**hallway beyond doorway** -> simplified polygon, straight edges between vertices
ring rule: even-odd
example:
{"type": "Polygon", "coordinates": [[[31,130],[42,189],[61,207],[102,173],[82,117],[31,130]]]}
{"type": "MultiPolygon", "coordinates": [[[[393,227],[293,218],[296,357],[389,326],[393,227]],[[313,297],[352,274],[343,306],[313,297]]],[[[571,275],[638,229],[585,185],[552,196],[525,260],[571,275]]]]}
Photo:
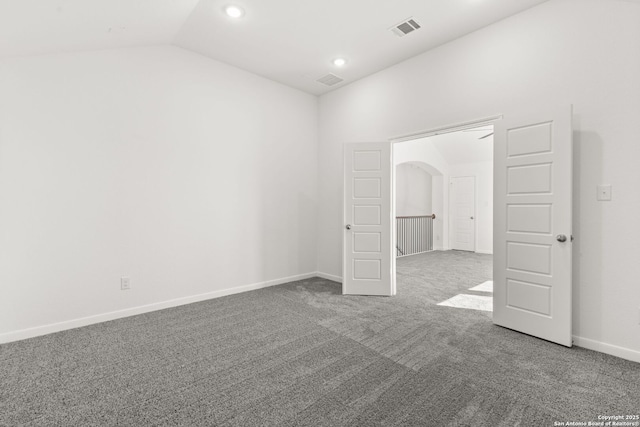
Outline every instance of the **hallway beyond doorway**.
{"type": "MultiPolygon", "coordinates": [[[[491,293],[484,290],[473,290],[471,289],[492,280],[492,266],[493,256],[463,251],[433,251],[397,259],[397,279],[398,295],[404,295],[408,294],[428,304],[438,304],[460,295],[469,295],[483,297],[491,296],[491,293]]],[[[490,317],[491,313],[484,313],[490,317]]]]}

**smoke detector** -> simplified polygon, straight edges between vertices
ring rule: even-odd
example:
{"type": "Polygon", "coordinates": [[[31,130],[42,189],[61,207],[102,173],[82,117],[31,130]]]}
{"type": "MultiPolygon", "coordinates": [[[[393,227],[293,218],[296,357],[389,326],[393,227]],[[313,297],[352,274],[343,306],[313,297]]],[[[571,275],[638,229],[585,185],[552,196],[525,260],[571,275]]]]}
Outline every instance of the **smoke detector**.
{"type": "Polygon", "coordinates": [[[341,82],[345,80],[333,74],[330,73],[316,80],[318,82],[327,86],[332,86],[341,82]]]}
{"type": "Polygon", "coordinates": [[[411,17],[400,23],[388,29],[398,36],[402,37],[420,28],[422,28],[413,17],[411,17]]]}

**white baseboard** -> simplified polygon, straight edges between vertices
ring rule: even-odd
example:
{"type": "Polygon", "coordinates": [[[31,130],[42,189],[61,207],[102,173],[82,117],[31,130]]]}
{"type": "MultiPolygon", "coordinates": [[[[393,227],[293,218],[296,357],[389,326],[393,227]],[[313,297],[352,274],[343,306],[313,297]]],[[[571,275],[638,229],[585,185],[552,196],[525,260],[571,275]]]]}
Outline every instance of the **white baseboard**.
{"type": "Polygon", "coordinates": [[[334,282],[342,283],[342,278],[343,277],[321,272],[317,271],[319,272],[316,272],[316,276],[319,277],[329,280],[336,281],[334,282]]]}
{"type": "Polygon", "coordinates": [[[274,286],[298,280],[308,279],[320,274],[313,272],[241,286],[185,297],[170,300],[91,316],[45,325],[0,334],[0,344],[16,341],[76,328],[117,319],[169,308],[193,303],[263,288],[274,286]]]}
{"type": "MultiPolygon", "coordinates": [[[[150,304],[61,322],[0,334],[0,344],[12,342],[89,325],[164,309],[231,295],[278,285],[294,281],[308,279],[314,277],[319,277],[337,282],[342,284],[342,277],[318,271],[271,280],[227,289],[150,304]]],[[[577,336],[573,336],[574,345],[640,363],[640,351],[630,349],[593,340],[577,336]]]]}
{"type": "Polygon", "coordinates": [[[577,336],[573,336],[573,342],[576,346],[596,351],[640,363],[640,351],[638,351],[622,347],[601,342],[577,336]]]}
{"type": "Polygon", "coordinates": [[[493,254],[493,252],[491,251],[476,250],[475,253],[482,254],[494,255],[493,254]]]}

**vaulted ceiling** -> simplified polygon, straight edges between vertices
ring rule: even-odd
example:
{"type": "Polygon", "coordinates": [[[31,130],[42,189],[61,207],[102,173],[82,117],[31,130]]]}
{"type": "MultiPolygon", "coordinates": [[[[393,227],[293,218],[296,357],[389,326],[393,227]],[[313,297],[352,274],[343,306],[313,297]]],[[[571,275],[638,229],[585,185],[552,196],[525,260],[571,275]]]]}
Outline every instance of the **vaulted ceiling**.
{"type": "Polygon", "coordinates": [[[548,0],[182,0],[0,0],[0,58],[29,55],[149,45],[173,44],[310,93],[320,94],[349,83],[548,0]],[[411,17],[422,27],[402,37],[394,34],[388,29],[411,17]],[[246,12],[242,18],[233,20],[224,13],[224,6],[237,3],[246,12]],[[315,80],[331,73],[345,80],[333,86],[327,86],[315,80]],[[347,58],[347,65],[338,68],[331,62],[338,57],[347,58]]]}

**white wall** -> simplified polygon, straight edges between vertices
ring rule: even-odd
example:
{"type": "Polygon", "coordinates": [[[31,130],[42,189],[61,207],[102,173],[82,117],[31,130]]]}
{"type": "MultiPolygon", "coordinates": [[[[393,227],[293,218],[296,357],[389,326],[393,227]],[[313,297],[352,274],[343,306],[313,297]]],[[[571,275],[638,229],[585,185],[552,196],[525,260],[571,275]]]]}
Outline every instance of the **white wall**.
{"type": "Polygon", "coordinates": [[[640,210],[639,169],[640,149],[637,138],[640,133],[640,23],[640,3],[621,0],[553,0],[328,94],[320,98],[320,145],[319,271],[339,275],[341,270],[342,208],[342,146],[345,142],[380,141],[436,127],[513,111],[524,105],[529,107],[573,104],[575,113],[574,200],[574,331],[578,344],[640,360],[640,287],[637,283],[640,272],[640,223],[635,218],[640,210]],[[613,184],[613,202],[596,202],[596,185],[600,183],[613,184]]]}
{"type": "Polygon", "coordinates": [[[101,314],[115,312],[111,317],[132,313],[131,308],[177,300],[183,302],[249,285],[316,271],[317,151],[317,98],[175,47],[153,47],[22,58],[0,61],[0,342],[107,318],[101,314]],[[120,291],[120,276],[131,277],[132,290],[120,291]],[[73,319],[97,316],[74,324],[73,319]],[[50,328],[44,325],[72,321],[50,328]]]}
{"type": "Polygon", "coordinates": [[[475,226],[476,252],[488,254],[493,253],[493,162],[478,162],[476,163],[462,164],[450,166],[450,174],[451,178],[456,177],[471,176],[475,177],[476,196],[475,211],[475,226]]]}
{"type": "Polygon", "coordinates": [[[408,163],[404,163],[396,166],[396,190],[395,194],[396,198],[396,216],[415,216],[430,215],[432,212],[432,176],[422,169],[417,166],[408,163]]]}

